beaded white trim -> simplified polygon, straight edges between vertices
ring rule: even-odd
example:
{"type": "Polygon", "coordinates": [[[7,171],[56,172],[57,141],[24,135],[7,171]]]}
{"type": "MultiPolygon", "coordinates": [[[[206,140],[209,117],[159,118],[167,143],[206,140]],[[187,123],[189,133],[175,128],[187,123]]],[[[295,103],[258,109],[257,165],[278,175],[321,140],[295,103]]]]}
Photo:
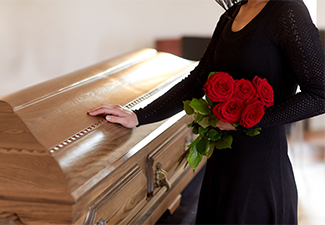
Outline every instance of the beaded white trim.
{"type": "MultiPolygon", "coordinates": [[[[170,89],[170,88],[188,75],[188,72],[192,70],[197,64],[194,64],[185,71],[184,72],[165,82],[159,86],[143,95],[127,104],[124,107],[128,109],[135,109],[135,108],[146,100],[148,100],[148,104],[170,89]]],[[[51,148],[50,149],[50,153],[54,153],[79,139],[85,135],[96,129],[108,121],[105,120],[107,119],[103,119],[98,122],[72,136],[55,146],[51,148]]]]}
{"type": "Polygon", "coordinates": [[[74,142],[90,132],[95,129],[104,124],[106,121],[107,120],[103,119],[98,122],[83,130],[77,133],[55,146],[50,149],[50,153],[53,153],[74,142]]]}

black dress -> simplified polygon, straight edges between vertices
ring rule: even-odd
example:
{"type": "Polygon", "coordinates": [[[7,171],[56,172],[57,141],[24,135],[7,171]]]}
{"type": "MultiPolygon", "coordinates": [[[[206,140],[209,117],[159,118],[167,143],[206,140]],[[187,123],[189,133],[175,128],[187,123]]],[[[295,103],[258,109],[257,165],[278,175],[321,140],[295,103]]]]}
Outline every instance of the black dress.
{"type": "MultiPolygon", "coordinates": [[[[211,41],[197,68],[185,79],[160,98],[143,109],[136,111],[140,125],[158,121],[174,114],[182,109],[182,100],[203,97],[202,88],[210,71],[222,71],[227,72],[236,79],[243,78],[250,80],[256,75],[262,78],[266,78],[273,88],[275,95],[275,105],[269,108],[260,122],[256,127],[262,127],[261,135],[253,137],[247,137],[240,127],[237,131],[231,131],[233,138],[232,149],[216,150],[208,161],[205,175],[201,190],[196,224],[297,224],[297,191],[290,161],[287,152],[287,144],[284,124],[290,123],[324,113],[325,109],[324,103],[325,73],[324,53],[321,44],[318,32],[311,20],[307,9],[301,0],[271,0],[253,20],[239,32],[231,32],[232,19],[228,19],[225,15],[221,16],[211,41]],[[296,94],[297,83],[302,91],[296,94]]],[[[228,10],[228,15],[235,16],[242,4],[238,4],[228,10]]]]}

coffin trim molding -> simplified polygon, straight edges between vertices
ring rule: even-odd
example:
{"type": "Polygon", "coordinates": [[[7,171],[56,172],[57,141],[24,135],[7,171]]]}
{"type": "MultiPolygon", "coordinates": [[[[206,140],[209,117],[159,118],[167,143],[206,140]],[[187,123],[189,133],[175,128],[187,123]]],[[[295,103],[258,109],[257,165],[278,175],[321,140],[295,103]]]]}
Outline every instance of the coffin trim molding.
{"type": "MultiPolygon", "coordinates": [[[[174,78],[171,79],[165,82],[159,86],[155,88],[149,92],[130,102],[124,106],[124,107],[128,109],[132,109],[136,108],[139,104],[145,102],[143,101],[151,99],[148,103],[156,99],[163,93],[171,88],[174,84],[178,83],[181,79],[185,78],[188,74],[183,72],[174,78]]],[[[50,149],[50,153],[54,153],[60,150],[66,146],[70,144],[71,144],[91,131],[96,129],[102,125],[107,122],[104,118],[98,122],[92,125],[73,135],[68,138],[50,149]]]]}
{"type": "Polygon", "coordinates": [[[26,149],[10,148],[0,147],[0,152],[3,153],[7,153],[11,152],[9,153],[24,154],[32,154],[47,155],[47,152],[43,151],[36,150],[30,149],[26,149]]]}
{"type": "Polygon", "coordinates": [[[89,211],[83,225],[89,225],[96,224],[95,222],[96,220],[97,212],[103,205],[120,192],[123,188],[127,186],[127,184],[141,173],[141,168],[137,165],[136,165],[127,172],[123,177],[110,187],[104,192],[96,199],[94,201],[89,207],[89,211]]]}

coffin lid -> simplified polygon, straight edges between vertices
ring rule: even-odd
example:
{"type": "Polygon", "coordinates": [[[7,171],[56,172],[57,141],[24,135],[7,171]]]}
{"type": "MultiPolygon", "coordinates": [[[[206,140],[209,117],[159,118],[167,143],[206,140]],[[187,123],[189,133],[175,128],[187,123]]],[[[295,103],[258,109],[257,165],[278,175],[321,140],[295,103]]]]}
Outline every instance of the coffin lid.
{"type": "MultiPolygon", "coordinates": [[[[42,83],[33,86],[0,98],[0,172],[0,192],[7,193],[7,198],[19,195],[32,197],[39,196],[46,199],[53,198],[49,194],[53,195],[53,189],[57,194],[56,199],[63,201],[74,201],[81,195],[78,191],[83,184],[89,183],[92,177],[97,174],[111,163],[106,154],[97,154],[101,148],[92,147],[98,143],[114,140],[114,132],[124,132],[129,137],[123,140],[123,147],[139,142],[134,136],[136,131],[107,123],[102,117],[92,117],[87,114],[88,109],[95,107],[102,103],[117,104],[133,109],[143,107],[158,97],[186,76],[198,63],[166,53],[158,52],[153,49],[143,49],[138,51],[126,54],[42,83]],[[85,166],[81,164],[83,154],[88,155],[91,154],[96,155],[96,160],[90,163],[100,162],[104,157],[107,163],[89,173],[88,177],[81,181],[75,181],[71,174],[78,167],[85,166]],[[8,177],[12,174],[18,174],[19,178],[13,178],[8,182],[8,177]]],[[[151,133],[157,126],[149,129],[142,129],[142,133],[136,138],[143,138],[151,133]]],[[[109,151],[116,149],[122,146],[112,146],[109,151]]]]}

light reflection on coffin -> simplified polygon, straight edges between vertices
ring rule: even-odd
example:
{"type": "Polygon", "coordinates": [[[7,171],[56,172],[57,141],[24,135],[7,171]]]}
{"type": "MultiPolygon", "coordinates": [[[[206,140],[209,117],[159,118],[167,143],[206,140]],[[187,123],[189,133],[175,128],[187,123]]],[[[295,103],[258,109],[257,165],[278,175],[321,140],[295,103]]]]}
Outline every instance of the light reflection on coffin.
{"type": "Polygon", "coordinates": [[[187,125],[192,120],[182,112],[164,121],[132,129],[128,129],[116,124],[110,124],[102,117],[91,117],[87,115],[87,110],[103,103],[118,104],[130,109],[142,108],[164,93],[179,81],[185,78],[197,63],[151,49],[144,49],[139,51],[127,54],[34,86],[0,98],[0,224],[154,224],[168,207],[175,209],[181,192],[194,176],[191,169],[175,168],[178,159],[192,138],[187,125]]]}

